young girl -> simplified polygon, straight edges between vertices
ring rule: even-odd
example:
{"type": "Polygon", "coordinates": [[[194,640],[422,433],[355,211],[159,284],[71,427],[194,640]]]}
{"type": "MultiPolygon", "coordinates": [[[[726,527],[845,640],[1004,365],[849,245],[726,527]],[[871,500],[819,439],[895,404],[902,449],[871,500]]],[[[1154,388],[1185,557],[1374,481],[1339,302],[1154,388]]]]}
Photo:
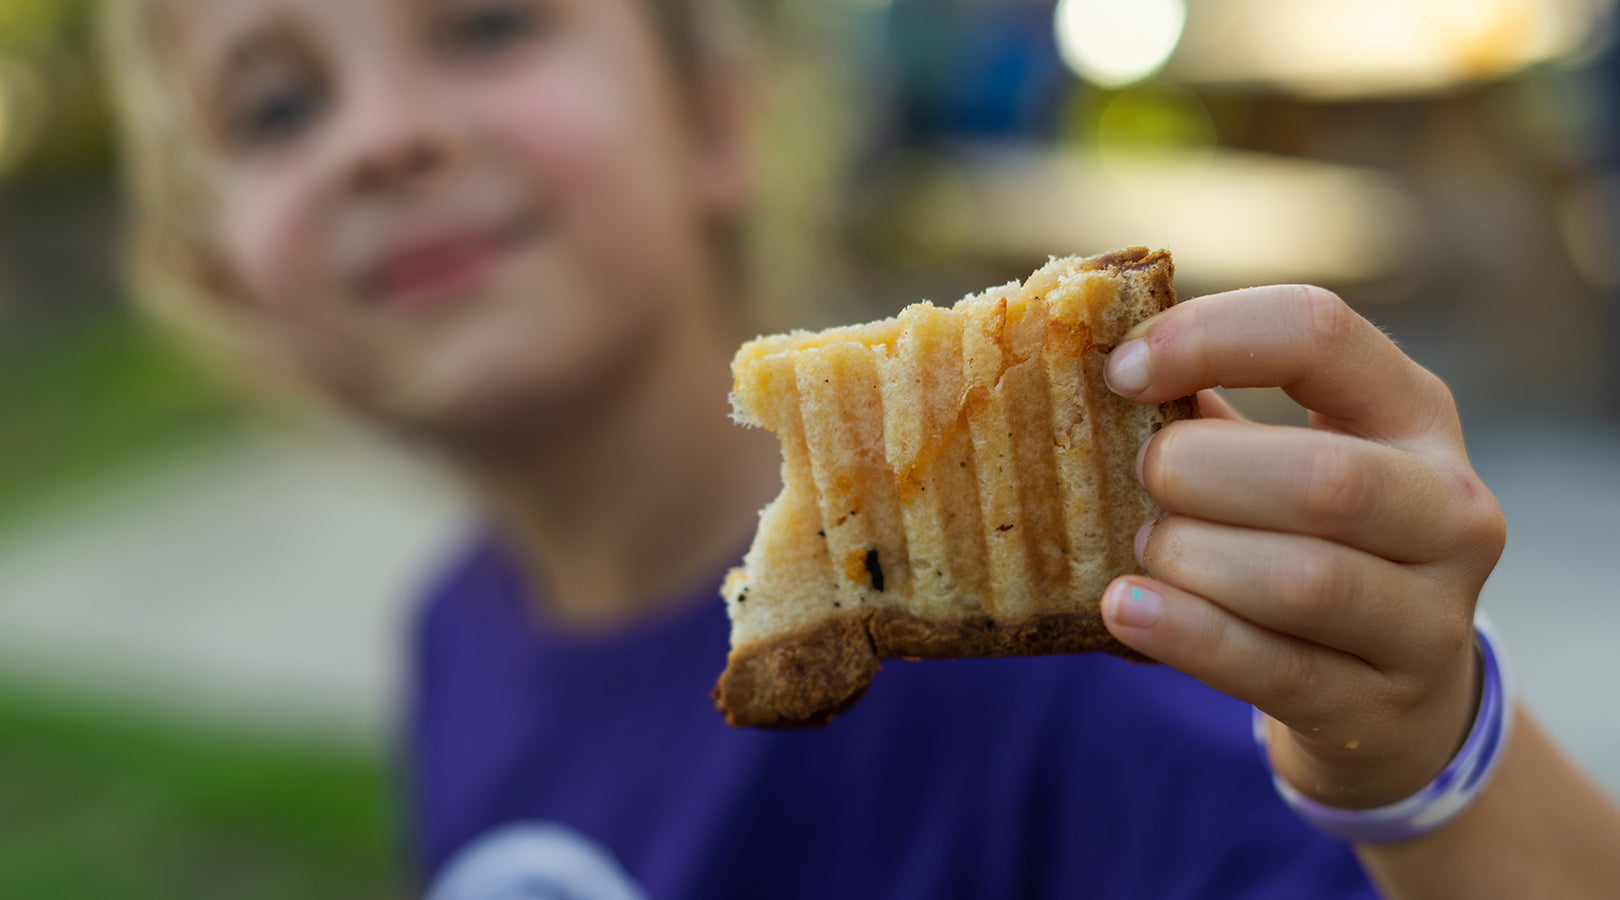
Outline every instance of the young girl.
{"type": "Polygon", "coordinates": [[[129,142],[139,256],[150,293],[219,348],[440,454],[482,496],[489,523],[429,591],[416,636],[406,763],[414,856],[429,897],[1275,897],[1453,897],[1620,896],[1620,815],[1503,696],[1490,644],[1476,644],[1472,608],[1505,540],[1500,509],[1469,468],[1448,390],[1330,293],[1303,287],[1260,288],[1188,301],[1147,324],[1109,359],[1110,387],[1147,404],[1199,391],[1206,419],[1171,426],[1142,448],[1138,476],[1167,512],[1137,536],[1147,576],[1119,579],[1103,601],[1107,625],[1124,642],[1167,665],[1145,668],[1098,656],[894,664],[857,707],[823,730],[775,734],[726,728],[707,698],[728,646],[717,581],[745,548],[758,509],[777,489],[774,442],[727,422],[735,227],[751,192],[743,82],[709,9],[695,0],[109,0],[109,37],[129,142]],[[1310,430],[1247,424],[1206,388],[1279,385],[1313,412],[1310,430]],[[1491,777],[1452,777],[1452,759],[1499,764],[1491,777]],[[1266,713],[1256,751],[1250,705],[1266,713]]]}

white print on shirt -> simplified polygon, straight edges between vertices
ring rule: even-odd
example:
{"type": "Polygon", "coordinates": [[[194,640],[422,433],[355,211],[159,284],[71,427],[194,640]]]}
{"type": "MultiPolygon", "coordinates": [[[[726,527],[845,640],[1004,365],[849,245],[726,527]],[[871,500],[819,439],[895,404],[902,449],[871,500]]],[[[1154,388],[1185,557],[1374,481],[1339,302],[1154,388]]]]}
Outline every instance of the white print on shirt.
{"type": "Polygon", "coordinates": [[[606,849],[580,833],[554,822],[532,822],[507,825],[481,836],[451,858],[426,896],[426,900],[647,900],[647,895],[623,870],[606,849]]]}

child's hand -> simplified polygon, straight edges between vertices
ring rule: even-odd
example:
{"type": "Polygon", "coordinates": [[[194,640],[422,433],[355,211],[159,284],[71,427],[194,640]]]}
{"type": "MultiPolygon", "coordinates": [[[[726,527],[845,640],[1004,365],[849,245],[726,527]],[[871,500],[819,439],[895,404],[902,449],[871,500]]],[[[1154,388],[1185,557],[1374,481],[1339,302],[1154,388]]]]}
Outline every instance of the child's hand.
{"type": "Polygon", "coordinates": [[[1438,774],[1458,748],[1472,721],[1476,686],[1472,617],[1478,593],[1504,547],[1505,525],[1499,506],[1466,460],[1458,414],[1446,385],[1404,355],[1385,335],[1326,290],[1293,286],[1250,289],[1187,301],[1137,328],[1107,361],[1108,380],[1115,391],[1138,402],[1157,403],[1198,391],[1204,419],[1173,423],[1145,443],[1138,457],[1138,477],[1166,513],[1137,534],[1137,558],[1151,576],[1116,579],[1102,602],[1107,626],[1122,642],[1267,712],[1272,767],[1298,789],[1323,802],[1350,807],[1378,806],[1410,794],[1438,774]],[[1207,387],[1279,386],[1310,411],[1310,430],[1254,424],[1242,419],[1207,387]]]}

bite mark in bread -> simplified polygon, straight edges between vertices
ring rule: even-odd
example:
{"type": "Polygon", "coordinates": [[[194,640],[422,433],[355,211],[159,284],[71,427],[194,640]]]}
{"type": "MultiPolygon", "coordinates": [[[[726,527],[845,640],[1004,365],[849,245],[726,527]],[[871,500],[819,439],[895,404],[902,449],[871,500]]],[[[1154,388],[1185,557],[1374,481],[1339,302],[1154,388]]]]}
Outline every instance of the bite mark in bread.
{"type": "Polygon", "coordinates": [[[1135,529],[1157,511],[1134,477],[1132,464],[1138,445],[1167,422],[1197,414],[1192,397],[1150,407],[1132,403],[1108,392],[1101,375],[1106,355],[1131,327],[1176,302],[1169,253],[1136,248],[1095,257],[1055,259],[1026,280],[965,298],[949,310],[919,303],[890,319],[865,325],[760,338],[741,347],[733,363],[735,419],[776,432],[783,449],[783,492],[764,510],[752,549],[721,587],[732,623],[732,650],[713,697],[731,724],[782,727],[823,723],[861,698],[884,658],[988,656],[1104,651],[1134,657],[1102,624],[1099,599],[1109,580],[1136,570],[1131,545],[1135,529]]]}

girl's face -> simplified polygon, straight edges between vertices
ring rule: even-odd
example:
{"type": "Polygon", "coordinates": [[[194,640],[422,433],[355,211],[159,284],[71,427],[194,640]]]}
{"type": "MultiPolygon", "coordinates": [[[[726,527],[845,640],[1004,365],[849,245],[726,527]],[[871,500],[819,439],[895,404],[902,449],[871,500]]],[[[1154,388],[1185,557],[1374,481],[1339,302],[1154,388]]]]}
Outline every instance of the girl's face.
{"type": "Polygon", "coordinates": [[[638,0],[186,0],[178,18],[180,64],[200,102],[216,162],[217,236],[230,303],[254,346],[277,365],[382,422],[447,438],[460,429],[497,428],[515,414],[559,417],[611,400],[610,388],[638,361],[654,356],[667,336],[709,312],[710,226],[741,204],[745,172],[736,134],[715,132],[673,67],[638,0]]]}

